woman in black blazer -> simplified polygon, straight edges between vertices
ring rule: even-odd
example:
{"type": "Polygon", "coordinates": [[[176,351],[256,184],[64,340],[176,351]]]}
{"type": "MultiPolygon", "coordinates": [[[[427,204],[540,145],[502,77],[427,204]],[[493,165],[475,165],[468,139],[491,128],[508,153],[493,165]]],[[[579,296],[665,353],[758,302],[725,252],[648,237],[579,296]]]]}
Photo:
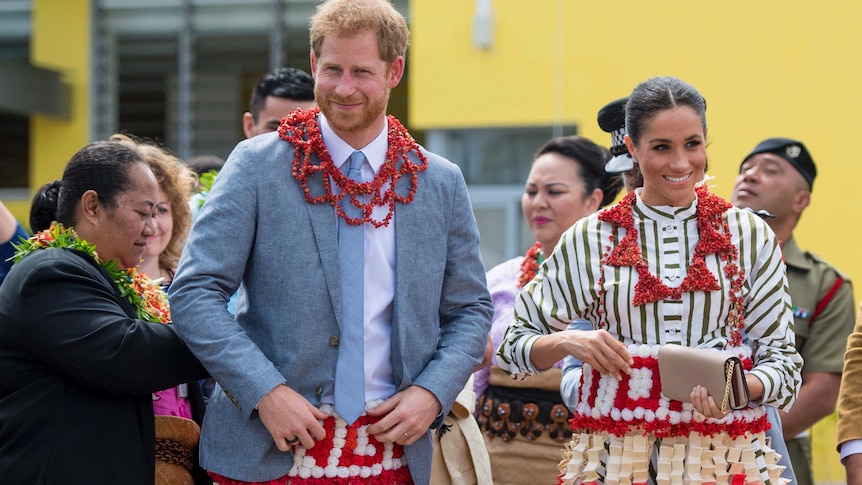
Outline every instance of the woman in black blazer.
{"type": "MultiPolygon", "coordinates": [[[[154,213],[154,234],[150,237],[137,271],[156,281],[166,294],[171,283],[192,222],[189,200],[197,187],[198,179],[192,170],[181,160],[162,147],[126,134],[111,135],[109,141],[122,144],[136,151],[148,165],[155,176],[159,187],[159,196],[154,213]]],[[[204,397],[199,382],[192,382],[153,393],[153,404],[156,423],[156,485],[211,485],[212,481],[204,469],[200,468],[197,452],[205,408],[204,397]]]]}
{"type": "Polygon", "coordinates": [[[0,288],[0,482],[12,484],[154,484],[154,425],[152,392],[205,377],[206,373],[166,321],[170,320],[166,302],[134,270],[153,231],[153,209],[158,199],[158,186],[152,172],[135,151],[116,143],[98,142],[84,147],[67,163],[62,180],[46,185],[35,198],[31,213],[31,226],[43,227],[56,220],[49,230],[37,234],[19,248],[15,264],[0,288]]]}

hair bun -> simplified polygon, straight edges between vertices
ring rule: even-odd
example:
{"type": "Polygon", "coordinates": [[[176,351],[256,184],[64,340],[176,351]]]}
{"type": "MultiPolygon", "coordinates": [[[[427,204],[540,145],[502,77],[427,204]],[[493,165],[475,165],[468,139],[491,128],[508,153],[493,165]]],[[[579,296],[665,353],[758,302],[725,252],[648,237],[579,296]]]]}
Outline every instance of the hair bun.
{"type": "Polygon", "coordinates": [[[44,184],[35,195],[31,203],[30,220],[31,231],[35,233],[47,229],[56,218],[59,196],[59,192],[62,186],[62,180],[55,180],[55,181],[44,184]]]}
{"type": "Polygon", "coordinates": [[[48,183],[43,186],[45,193],[45,195],[50,197],[55,198],[59,191],[62,186],[62,179],[59,179],[48,183]]]}

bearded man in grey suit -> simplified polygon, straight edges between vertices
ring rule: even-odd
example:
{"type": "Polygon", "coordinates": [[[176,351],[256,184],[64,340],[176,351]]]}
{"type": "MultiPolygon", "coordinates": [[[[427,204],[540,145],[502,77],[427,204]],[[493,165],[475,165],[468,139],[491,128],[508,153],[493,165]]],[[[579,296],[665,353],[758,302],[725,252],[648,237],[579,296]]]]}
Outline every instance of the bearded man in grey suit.
{"type": "Polygon", "coordinates": [[[389,93],[402,79],[409,34],[404,18],[385,0],[330,0],[320,5],[311,22],[311,61],[319,110],[296,111],[282,121],[279,131],[241,142],[227,160],[191,233],[170,292],[172,311],[178,332],[219,383],[209,403],[201,437],[200,463],[222,484],[265,482],[298,484],[330,478],[333,483],[373,479],[378,483],[429,483],[432,452],[431,430],[441,421],[483,355],[493,309],[485,284],[477,229],[462,174],[456,165],[419,147],[395,118],[385,114],[389,93]],[[235,289],[240,288],[236,319],[224,307],[235,289]]]}

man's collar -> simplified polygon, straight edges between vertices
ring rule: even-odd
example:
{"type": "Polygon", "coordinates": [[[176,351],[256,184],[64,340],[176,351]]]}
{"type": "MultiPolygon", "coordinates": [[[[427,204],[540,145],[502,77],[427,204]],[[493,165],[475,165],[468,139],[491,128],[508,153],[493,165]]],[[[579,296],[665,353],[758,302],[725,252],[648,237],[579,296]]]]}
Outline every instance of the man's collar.
{"type": "MultiPolygon", "coordinates": [[[[335,164],[340,167],[350,156],[356,150],[345,141],[338,136],[329,124],[322,112],[319,115],[319,125],[324,144],[332,159],[335,164]]],[[[364,154],[375,174],[377,173],[382,165],[385,161],[388,147],[387,132],[388,134],[388,121],[385,121],[383,128],[376,138],[364,147],[358,149],[364,154]]]]}
{"type": "Polygon", "coordinates": [[[813,268],[813,266],[799,247],[791,235],[787,240],[781,242],[781,251],[786,265],[805,270],[809,270],[813,268]]]}

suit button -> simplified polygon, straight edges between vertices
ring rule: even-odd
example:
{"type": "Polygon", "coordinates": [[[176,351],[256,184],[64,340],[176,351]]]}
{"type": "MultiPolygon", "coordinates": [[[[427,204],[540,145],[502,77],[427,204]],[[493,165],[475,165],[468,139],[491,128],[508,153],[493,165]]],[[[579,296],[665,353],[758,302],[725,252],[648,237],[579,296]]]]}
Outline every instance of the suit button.
{"type": "Polygon", "coordinates": [[[322,387],[318,386],[316,390],[316,394],[315,392],[317,398],[320,398],[322,394],[322,387]]]}
{"type": "Polygon", "coordinates": [[[339,345],[339,341],[338,337],[334,336],[331,336],[329,340],[329,345],[332,347],[338,347],[339,345]]]}

